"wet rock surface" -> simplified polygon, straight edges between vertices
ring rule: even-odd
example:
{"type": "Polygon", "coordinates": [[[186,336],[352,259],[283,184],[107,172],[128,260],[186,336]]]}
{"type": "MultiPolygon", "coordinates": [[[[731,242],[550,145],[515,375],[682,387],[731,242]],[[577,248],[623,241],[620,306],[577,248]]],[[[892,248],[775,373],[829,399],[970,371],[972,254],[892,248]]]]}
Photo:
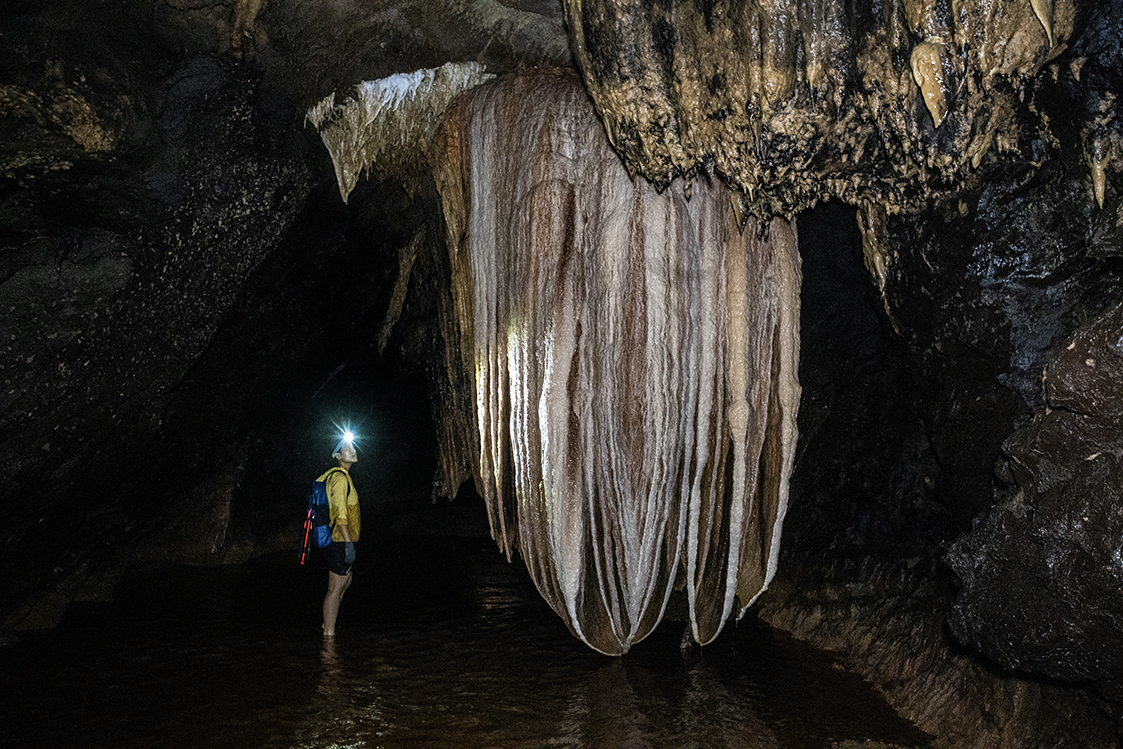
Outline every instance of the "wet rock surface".
{"type": "Polygon", "coordinates": [[[1001,502],[970,532],[949,550],[948,561],[963,583],[950,623],[957,636],[1004,666],[1073,682],[1119,678],[1123,673],[1123,509],[1123,389],[1123,306],[1118,306],[1077,331],[1051,360],[1044,374],[1046,404],[1043,410],[1006,440],[1003,447],[1001,502]]]}
{"type": "MultiPolygon", "coordinates": [[[[889,234],[900,239],[888,289],[892,315],[886,314],[880,292],[863,273],[860,232],[852,210],[836,204],[800,216],[804,280],[802,324],[800,439],[777,579],[758,603],[758,617],[822,647],[847,654],[848,663],[876,684],[900,712],[947,746],[1115,746],[1119,713],[1113,680],[1063,685],[1041,680],[1040,664],[1014,665],[979,656],[971,639],[948,627],[960,582],[954,553],[943,561],[947,548],[995,501],[996,463],[1016,426],[1030,423],[1036,402],[1043,411],[1041,372],[1053,352],[1066,350],[1067,339],[1054,336],[1074,319],[1096,319],[1107,299],[1116,298],[1117,270],[1100,265],[1103,252],[1073,253],[1073,263],[1055,275],[1056,250],[1038,248],[987,279],[988,295],[971,290],[975,277],[968,268],[997,247],[1037,245],[1024,232],[1028,216],[1043,217],[1042,205],[1028,200],[1023,214],[1010,210],[1017,189],[1008,187],[1000,218],[981,212],[962,224],[932,216],[924,225],[896,225],[889,234]],[[1013,304],[1024,294],[1053,299],[1055,307],[1013,304]]],[[[1032,653],[1032,641],[993,618],[1022,578],[982,555],[1007,539],[1001,527],[990,534],[979,528],[965,542],[978,535],[979,555],[965,561],[988,565],[973,576],[975,626],[1003,637],[1011,653],[1032,653]]],[[[1083,611],[1101,609],[1114,593],[1097,587],[1077,591],[1083,570],[1070,568],[1050,583],[1070,582],[1083,611]]],[[[1118,542],[1116,527],[1086,527],[1106,565],[1118,542]]],[[[1058,612],[1035,608],[1032,623],[1040,631],[1058,627],[1058,612]]],[[[1114,633],[1068,630],[1060,640],[1072,646],[1114,633]]],[[[1027,517],[1025,533],[1049,533],[1032,525],[1027,517]]],[[[1070,204],[1067,216],[1080,216],[1080,209],[1070,204]]]]}
{"type": "MultiPolygon", "coordinates": [[[[1034,143],[1052,128],[1032,107],[1034,74],[1064,52],[1080,14],[1092,6],[1061,0],[1036,15],[1030,3],[1017,0],[977,3],[892,2],[844,6],[834,2],[777,0],[756,4],[678,0],[608,2],[566,0],[566,12],[576,60],[613,143],[631,169],[660,184],[702,172],[719,174],[744,193],[748,211],[791,215],[831,195],[855,205],[866,199],[897,210],[914,210],[931,196],[955,192],[963,181],[972,179],[989,154],[1016,153],[1033,158],[1034,143]]],[[[1081,116],[1090,123],[1096,111],[1087,109],[1081,116]]]]}
{"type": "Polygon", "coordinates": [[[1046,747],[1111,749],[1118,746],[1118,727],[1104,715],[1113,711],[1082,686],[1049,681],[995,667],[947,637],[946,618],[954,591],[947,571],[931,561],[825,560],[820,558],[781,570],[772,589],[760,600],[757,615],[764,621],[818,647],[839,654],[845,664],[875,684],[891,705],[918,727],[934,736],[931,746],[964,749],[1046,747]]]}

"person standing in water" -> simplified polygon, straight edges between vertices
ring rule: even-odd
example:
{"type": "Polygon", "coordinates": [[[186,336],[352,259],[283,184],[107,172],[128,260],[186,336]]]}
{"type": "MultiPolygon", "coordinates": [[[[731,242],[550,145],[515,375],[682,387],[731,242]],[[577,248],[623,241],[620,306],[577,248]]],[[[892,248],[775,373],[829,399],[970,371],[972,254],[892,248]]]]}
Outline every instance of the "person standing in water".
{"type": "Polygon", "coordinates": [[[336,622],[342,596],[352,582],[355,557],[354,543],[359,540],[360,526],[360,511],[357,492],[348,471],[358,460],[353,438],[344,437],[336,446],[332,455],[338,465],[317,479],[324,481],[327,489],[330,518],[333,527],[331,544],[324,549],[328,567],[328,588],[323,605],[323,633],[325,637],[334,637],[336,622]]]}

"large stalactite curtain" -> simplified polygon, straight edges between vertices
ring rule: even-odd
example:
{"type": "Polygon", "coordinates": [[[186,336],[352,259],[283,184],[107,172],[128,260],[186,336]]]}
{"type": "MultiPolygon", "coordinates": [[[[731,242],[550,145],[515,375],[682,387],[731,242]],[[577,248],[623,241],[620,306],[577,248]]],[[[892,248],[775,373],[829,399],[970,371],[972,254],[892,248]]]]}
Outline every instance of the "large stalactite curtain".
{"type": "Polygon", "coordinates": [[[478,489],[487,502],[493,535],[509,557],[517,549],[541,593],[577,636],[601,653],[622,654],[657,625],[675,588],[685,592],[695,639],[709,643],[732,613],[739,615],[763,591],[774,572],[796,437],[798,333],[800,271],[794,226],[780,219],[741,232],[726,188],[716,180],[673,185],[661,194],[641,178],[631,178],[610,147],[581,82],[569,73],[538,73],[506,78],[478,87],[457,100],[448,113],[433,161],[447,226],[458,331],[450,331],[473,386],[478,455],[471,455],[478,489]]]}

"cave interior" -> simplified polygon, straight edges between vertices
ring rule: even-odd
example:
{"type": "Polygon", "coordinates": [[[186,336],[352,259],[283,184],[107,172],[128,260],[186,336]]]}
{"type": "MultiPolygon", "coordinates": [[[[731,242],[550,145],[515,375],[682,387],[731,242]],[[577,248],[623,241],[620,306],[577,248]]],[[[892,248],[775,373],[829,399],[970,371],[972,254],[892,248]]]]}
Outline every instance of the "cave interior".
{"type": "Polygon", "coordinates": [[[798,322],[798,426],[775,578],[746,614],[845,657],[904,716],[951,746],[1113,746],[1123,734],[1123,213],[1123,136],[1116,98],[1123,89],[1123,7],[1113,2],[879,3],[771,2],[753,11],[777,20],[761,32],[760,88],[741,113],[728,114],[725,78],[691,88],[683,68],[716,65],[703,33],[733,23],[740,4],[667,0],[649,4],[547,0],[467,3],[141,0],[19,0],[0,9],[0,379],[0,465],[4,466],[0,569],[0,641],[54,626],[75,601],[105,600],[128,571],[168,565],[232,564],[296,549],[308,481],[324,469],[338,428],[347,423],[360,435],[364,527],[374,536],[432,500],[484,505],[477,469],[450,447],[449,403],[471,403],[447,374],[448,212],[422,146],[372,160],[345,191],[321,129],[308,122],[314,104],[362,83],[453,63],[477,63],[494,85],[556,69],[581,80],[627,172],[665,196],[715,185],[750,235],[778,216],[797,226],[801,281],[798,322]],[[873,60],[908,71],[908,48],[933,56],[935,72],[902,77],[871,104],[873,60]],[[754,145],[733,144],[740,116],[762,122],[754,145]],[[1008,57],[1001,73],[978,72],[989,54],[1008,57]],[[941,23],[976,35],[936,40],[941,23]],[[872,23],[898,14],[902,33],[872,23]],[[1028,36],[1036,51],[1014,59],[1028,36]]]}

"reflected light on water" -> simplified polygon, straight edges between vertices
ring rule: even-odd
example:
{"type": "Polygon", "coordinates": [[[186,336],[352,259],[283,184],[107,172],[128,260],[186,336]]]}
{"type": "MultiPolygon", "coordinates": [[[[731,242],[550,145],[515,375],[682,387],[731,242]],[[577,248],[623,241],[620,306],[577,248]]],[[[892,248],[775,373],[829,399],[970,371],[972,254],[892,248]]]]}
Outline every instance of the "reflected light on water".
{"type": "Polygon", "coordinates": [[[290,554],[233,568],[184,569],[172,574],[133,577],[125,581],[114,603],[72,611],[56,631],[37,634],[0,653],[0,718],[10,747],[281,747],[366,749],[376,747],[827,747],[842,739],[875,739],[903,746],[921,746],[927,737],[896,717],[862,681],[836,668],[822,655],[748,620],[707,648],[679,651],[683,624],[668,621],[621,659],[599,655],[574,638],[539,596],[519,563],[508,564],[489,539],[387,539],[366,543],[341,612],[337,638],[327,641],[319,635],[322,571],[303,570],[290,554]]]}

